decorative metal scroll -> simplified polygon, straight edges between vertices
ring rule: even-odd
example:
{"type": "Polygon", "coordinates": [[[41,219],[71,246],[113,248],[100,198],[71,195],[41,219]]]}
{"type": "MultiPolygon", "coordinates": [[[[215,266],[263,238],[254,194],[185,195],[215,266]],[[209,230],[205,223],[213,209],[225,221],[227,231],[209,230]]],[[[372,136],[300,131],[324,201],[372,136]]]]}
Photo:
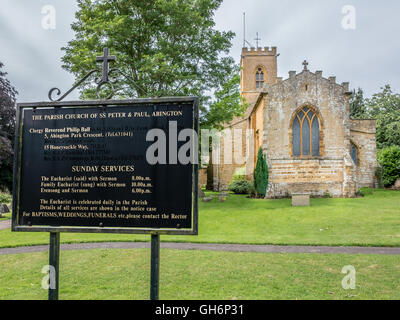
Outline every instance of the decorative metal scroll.
{"type": "MultiPolygon", "coordinates": [[[[106,85],[108,85],[111,92],[108,96],[103,99],[107,100],[111,99],[115,94],[115,90],[113,84],[117,83],[117,78],[111,76],[111,74],[116,72],[118,69],[109,69],[109,62],[117,60],[115,56],[109,56],[109,48],[104,48],[102,57],[97,57],[96,60],[98,62],[102,62],[103,66],[101,78],[97,76],[94,81],[97,85],[96,92],[98,99],[101,99],[100,94],[101,88],[106,85]]],[[[61,90],[58,88],[53,88],[49,90],[48,97],[50,101],[61,101],[67,96],[74,90],[78,87],[92,75],[96,73],[100,73],[100,69],[94,69],[89,72],[79,81],[70,89],[67,92],[57,99],[58,98],[53,96],[55,92],[56,96],[61,96],[61,90]]]]}

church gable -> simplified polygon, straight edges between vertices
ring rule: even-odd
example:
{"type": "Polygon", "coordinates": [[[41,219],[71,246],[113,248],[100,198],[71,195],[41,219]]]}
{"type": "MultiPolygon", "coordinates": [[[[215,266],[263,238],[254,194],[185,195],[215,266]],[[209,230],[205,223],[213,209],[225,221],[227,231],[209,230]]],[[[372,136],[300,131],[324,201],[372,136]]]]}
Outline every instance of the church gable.
{"type": "Polygon", "coordinates": [[[323,100],[331,100],[335,105],[340,104],[345,105],[346,99],[345,100],[346,94],[349,94],[349,84],[347,83],[338,84],[335,77],[324,78],[322,75],[322,71],[317,71],[314,73],[304,69],[301,73],[296,74],[296,71],[290,71],[289,76],[286,80],[282,80],[279,77],[276,84],[266,84],[264,89],[267,94],[273,97],[278,96],[286,97],[284,99],[292,99],[293,103],[297,103],[299,105],[303,104],[307,102],[316,105],[320,104],[323,100]]]}
{"type": "Polygon", "coordinates": [[[349,110],[347,96],[348,84],[338,85],[333,78],[326,79],[322,77],[322,72],[313,73],[305,69],[302,73],[289,72],[289,78],[283,81],[278,80],[276,84],[265,86],[265,92],[267,96],[265,106],[265,118],[264,135],[269,138],[266,139],[265,151],[271,153],[277,157],[290,157],[296,155],[293,149],[293,132],[298,131],[297,127],[293,131],[293,124],[297,125],[299,123],[294,121],[297,113],[304,107],[312,109],[318,122],[311,123],[311,118],[306,122],[300,122],[305,124],[304,136],[312,139],[311,135],[307,135],[307,130],[312,129],[312,125],[320,127],[320,151],[319,156],[327,156],[334,157],[341,156],[345,147],[345,141],[347,136],[349,136],[349,110]]]}
{"type": "Polygon", "coordinates": [[[276,84],[267,85],[264,90],[266,95],[265,104],[264,149],[270,169],[270,183],[268,191],[268,197],[276,197],[287,196],[295,192],[308,192],[312,194],[321,196],[328,193],[334,196],[348,196],[354,194],[356,186],[353,166],[350,155],[350,117],[348,84],[337,84],[335,77],[324,78],[321,71],[310,72],[305,64],[304,70],[298,74],[294,71],[289,72],[289,77],[285,80],[278,79],[276,84]]]}

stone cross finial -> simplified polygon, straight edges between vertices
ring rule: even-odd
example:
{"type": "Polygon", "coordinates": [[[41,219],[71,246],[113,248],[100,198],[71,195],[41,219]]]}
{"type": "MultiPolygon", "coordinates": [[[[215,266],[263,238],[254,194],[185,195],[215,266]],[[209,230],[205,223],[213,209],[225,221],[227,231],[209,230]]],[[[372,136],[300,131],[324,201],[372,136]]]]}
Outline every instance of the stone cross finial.
{"type": "Polygon", "coordinates": [[[308,64],[307,60],[303,60],[305,61],[302,63],[304,67],[304,71],[308,71],[308,66],[309,62],[308,64]]]}
{"type": "Polygon", "coordinates": [[[103,56],[101,57],[97,57],[96,60],[97,62],[101,62],[103,63],[102,78],[102,82],[106,83],[107,81],[108,83],[109,64],[110,61],[115,61],[117,57],[113,56],[109,56],[109,50],[108,48],[104,48],[103,51],[103,56]]]}

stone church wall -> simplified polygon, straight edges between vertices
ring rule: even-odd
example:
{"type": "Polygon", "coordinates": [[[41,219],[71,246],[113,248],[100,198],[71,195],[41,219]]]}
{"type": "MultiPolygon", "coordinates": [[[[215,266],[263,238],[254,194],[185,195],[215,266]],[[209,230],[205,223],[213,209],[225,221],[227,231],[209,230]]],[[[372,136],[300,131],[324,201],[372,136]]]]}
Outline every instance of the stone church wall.
{"type": "Polygon", "coordinates": [[[342,197],[344,176],[343,177],[344,161],[341,159],[327,159],[323,160],[313,159],[305,160],[283,159],[269,160],[270,176],[267,197],[272,198],[277,198],[290,196],[293,193],[305,192],[317,196],[324,196],[329,195],[335,197],[342,197]]]}
{"type": "Polygon", "coordinates": [[[208,172],[207,168],[199,168],[199,174],[198,183],[200,187],[206,186],[207,184],[207,170],[208,172]]]}
{"type": "Polygon", "coordinates": [[[227,135],[222,132],[219,146],[213,151],[215,158],[218,158],[220,165],[214,163],[212,172],[213,176],[213,190],[217,191],[228,190],[230,184],[236,171],[244,168],[248,169],[247,174],[248,178],[251,179],[251,174],[250,174],[252,166],[250,163],[250,167],[246,167],[247,164],[253,161],[253,151],[248,149],[248,137],[247,133],[248,125],[248,120],[246,119],[237,123],[226,129],[231,131],[231,136],[227,135]],[[237,130],[238,136],[240,132],[241,139],[235,139],[234,130],[237,130]],[[235,159],[234,153],[236,149],[238,150],[237,154],[240,159],[235,159]],[[225,149],[227,143],[231,146],[225,149]],[[227,149],[228,155],[224,155],[227,149]],[[249,154],[248,158],[246,162],[246,157],[249,154]],[[231,150],[230,155],[229,150],[231,150]]]}
{"type": "Polygon", "coordinates": [[[272,84],[276,82],[277,72],[277,47],[267,48],[243,48],[242,52],[241,69],[241,82],[240,86],[241,90],[241,95],[246,98],[248,103],[252,103],[256,101],[262,89],[256,89],[255,75],[258,68],[260,67],[264,74],[264,82],[272,84]]]}
{"type": "Polygon", "coordinates": [[[378,165],[376,158],[376,120],[356,120],[352,119],[350,122],[351,126],[351,140],[356,146],[358,150],[358,156],[359,162],[356,168],[356,178],[357,188],[366,187],[376,187],[377,182],[376,179],[376,169],[378,165]]]}

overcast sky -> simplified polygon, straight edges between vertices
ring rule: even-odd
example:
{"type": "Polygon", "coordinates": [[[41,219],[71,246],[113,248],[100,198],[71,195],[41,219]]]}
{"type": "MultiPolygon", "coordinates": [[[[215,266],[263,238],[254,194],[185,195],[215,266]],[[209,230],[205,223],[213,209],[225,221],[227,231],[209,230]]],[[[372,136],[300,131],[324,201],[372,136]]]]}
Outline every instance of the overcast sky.
{"type": "MultiPolygon", "coordinates": [[[[400,1],[396,0],[374,1],[370,0],[281,0],[277,1],[263,0],[225,0],[221,7],[216,13],[215,19],[219,30],[233,30],[236,34],[230,54],[239,62],[243,39],[243,12],[246,12],[246,40],[255,45],[256,31],[260,36],[259,47],[276,46],[280,55],[278,59],[278,75],[285,78],[290,70],[302,71],[302,60],[308,59],[310,71],[322,70],[325,77],[336,76],[338,82],[350,82],[351,88],[363,87],[367,97],[379,91],[383,85],[390,84],[395,92],[400,92],[400,1]],[[354,24],[350,12],[342,13],[342,8],[347,5],[354,6],[356,19],[354,24]],[[342,21],[345,17],[346,26],[356,28],[344,29],[342,21]]],[[[77,9],[76,2],[69,0],[0,0],[0,61],[4,63],[8,78],[19,92],[18,102],[47,101],[47,94],[50,88],[57,86],[64,92],[70,88],[74,81],[73,77],[61,68],[62,47],[75,36],[69,26],[74,20],[74,14],[77,9]],[[44,29],[42,25],[43,19],[42,8],[48,4],[56,9],[56,29],[44,29]]],[[[66,100],[77,99],[78,93],[70,95],[66,100]]]]}

